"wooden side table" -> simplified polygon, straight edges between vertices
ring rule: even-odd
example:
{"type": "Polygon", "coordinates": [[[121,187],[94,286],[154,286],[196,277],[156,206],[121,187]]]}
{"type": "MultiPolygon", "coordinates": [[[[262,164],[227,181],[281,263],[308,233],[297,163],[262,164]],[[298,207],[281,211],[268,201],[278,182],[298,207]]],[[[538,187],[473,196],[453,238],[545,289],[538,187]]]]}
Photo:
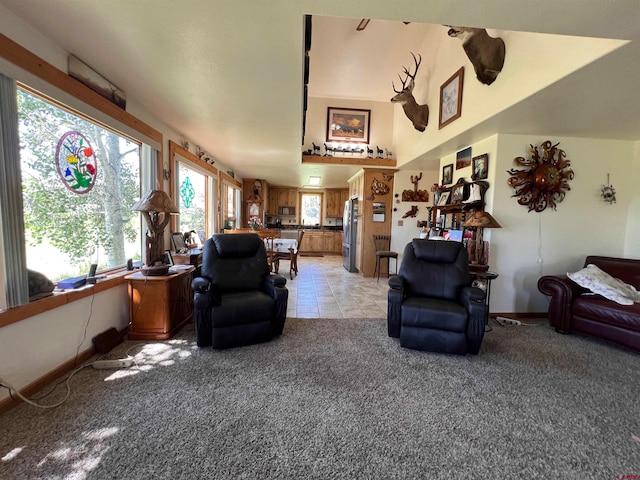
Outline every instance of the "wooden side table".
{"type": "Polygon", "coordinates": [[[192,319],[193,311],[193,293],[191,287],[191,283],[195,267],[191,266],[180,270],[174,274],[163,276],[144,276],[140,271],[125,277],[129,284],[128,288],[130,300],[130,323],[128,335],[131,340],[164,340],[172,337],[181,328],[192,319]]]}
{"type": "MultiPolygon", "coordinates": [[[[485,289],[486,293],[485,299],[485,303],[489,309],[491,289],[491,284],[492,280],[496,279],[499,275],[498,273],[489,271],[477,271],[475,272],[470,272],[470,277],[480,282],[484,282],[486,287],[485,289]]],[[[489,318],[487,318],[487,323],[485,327],[485,331],[491,331],[491,327],[489,325],[489,318]]]]}

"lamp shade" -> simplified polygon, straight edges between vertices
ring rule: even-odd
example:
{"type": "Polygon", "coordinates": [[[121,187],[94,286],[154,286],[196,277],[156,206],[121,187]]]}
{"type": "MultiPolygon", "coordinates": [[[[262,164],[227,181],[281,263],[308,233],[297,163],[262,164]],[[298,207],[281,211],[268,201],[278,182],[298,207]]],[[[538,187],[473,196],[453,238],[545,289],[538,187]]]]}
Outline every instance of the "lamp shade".
{"type": "Polygon", "coordinates": [[[488,212],[484,211],[477,211],[467,218],[464,224],[464,227],[496,228],[501,228],[501,226],[488,212]]]}
{"type": "Polygon", "coordinates": [[[178,213],[180,212],[169,196],[163,190],[149,190],[133,207],[134,211],[149,212],[178,213]]]}

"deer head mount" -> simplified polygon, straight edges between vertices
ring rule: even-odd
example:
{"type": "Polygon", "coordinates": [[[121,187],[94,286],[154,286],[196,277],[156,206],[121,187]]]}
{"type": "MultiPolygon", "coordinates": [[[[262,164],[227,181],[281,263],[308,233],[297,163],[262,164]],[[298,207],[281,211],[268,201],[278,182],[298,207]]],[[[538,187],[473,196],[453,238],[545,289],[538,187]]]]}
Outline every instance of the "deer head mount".
{"type": "Polygon", "coordinates": [[[502,39],[489,36],[485,29],[454,26],[449,26],[448,36],[460,38],[463,44],[463,49],[472,63],[478,80],[483,84],[490,85],[494,82],[503,67],[505,56],[505,45],[502,39]]]}
{"type": "Polygon", "coordinates": [[[424,132],[428,123],[429,115],[429,109],[427,105],[419,105],[416,101],[413,95],[414,81],[421,62],[421,55],[418,61],[415,55],[411,52],[415,65],[415,70],[412,75],[407,68],[403,66],[403,70],[406,76],[403,80],[399,73],[398,75],[402,83],[402,89],[397,91],[393,82],[392,83],[393,88],[396,95],[391,98],[391,102],[401,104],[406,115],[412,122],[415,129],[421,132],[424,132]]]}

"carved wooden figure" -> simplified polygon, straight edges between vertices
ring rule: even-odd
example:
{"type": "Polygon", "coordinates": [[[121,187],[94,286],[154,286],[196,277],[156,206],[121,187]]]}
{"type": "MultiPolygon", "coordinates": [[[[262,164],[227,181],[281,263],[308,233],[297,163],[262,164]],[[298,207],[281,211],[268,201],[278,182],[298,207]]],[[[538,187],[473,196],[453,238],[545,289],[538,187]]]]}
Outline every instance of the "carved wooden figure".
{"type": "Polygon", "coordinates": [[[465,52],[472,63],[478,80],[483,84],[490,85],[494,82],[501,71],[503,67],[505,56],[505,45],[502,39],[489,36],[485,29],[455,26],[449,26],[448,36],[460,38],[465,52]]]}

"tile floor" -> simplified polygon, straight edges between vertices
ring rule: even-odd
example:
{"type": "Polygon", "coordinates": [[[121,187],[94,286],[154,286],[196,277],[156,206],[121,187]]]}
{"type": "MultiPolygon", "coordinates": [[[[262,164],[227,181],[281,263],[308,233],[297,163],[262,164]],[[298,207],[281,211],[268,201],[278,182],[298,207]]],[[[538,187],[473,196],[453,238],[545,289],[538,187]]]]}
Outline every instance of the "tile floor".
{"type": "Polygon", "coordinates": [[[327,255],[323,257],[298,257],[298,274],[292,281],[289,277],[289,263],[283,260],[280,265],[280,272],[287,280],[287,286],[289,294],[287,317],[310,318],[386,318],[387,312],[387,279],[381,277],[378,284],[375,278],[364,278],[358,273],[350,273],[342,266],[342,257],[335,255],[327,255]]]}

